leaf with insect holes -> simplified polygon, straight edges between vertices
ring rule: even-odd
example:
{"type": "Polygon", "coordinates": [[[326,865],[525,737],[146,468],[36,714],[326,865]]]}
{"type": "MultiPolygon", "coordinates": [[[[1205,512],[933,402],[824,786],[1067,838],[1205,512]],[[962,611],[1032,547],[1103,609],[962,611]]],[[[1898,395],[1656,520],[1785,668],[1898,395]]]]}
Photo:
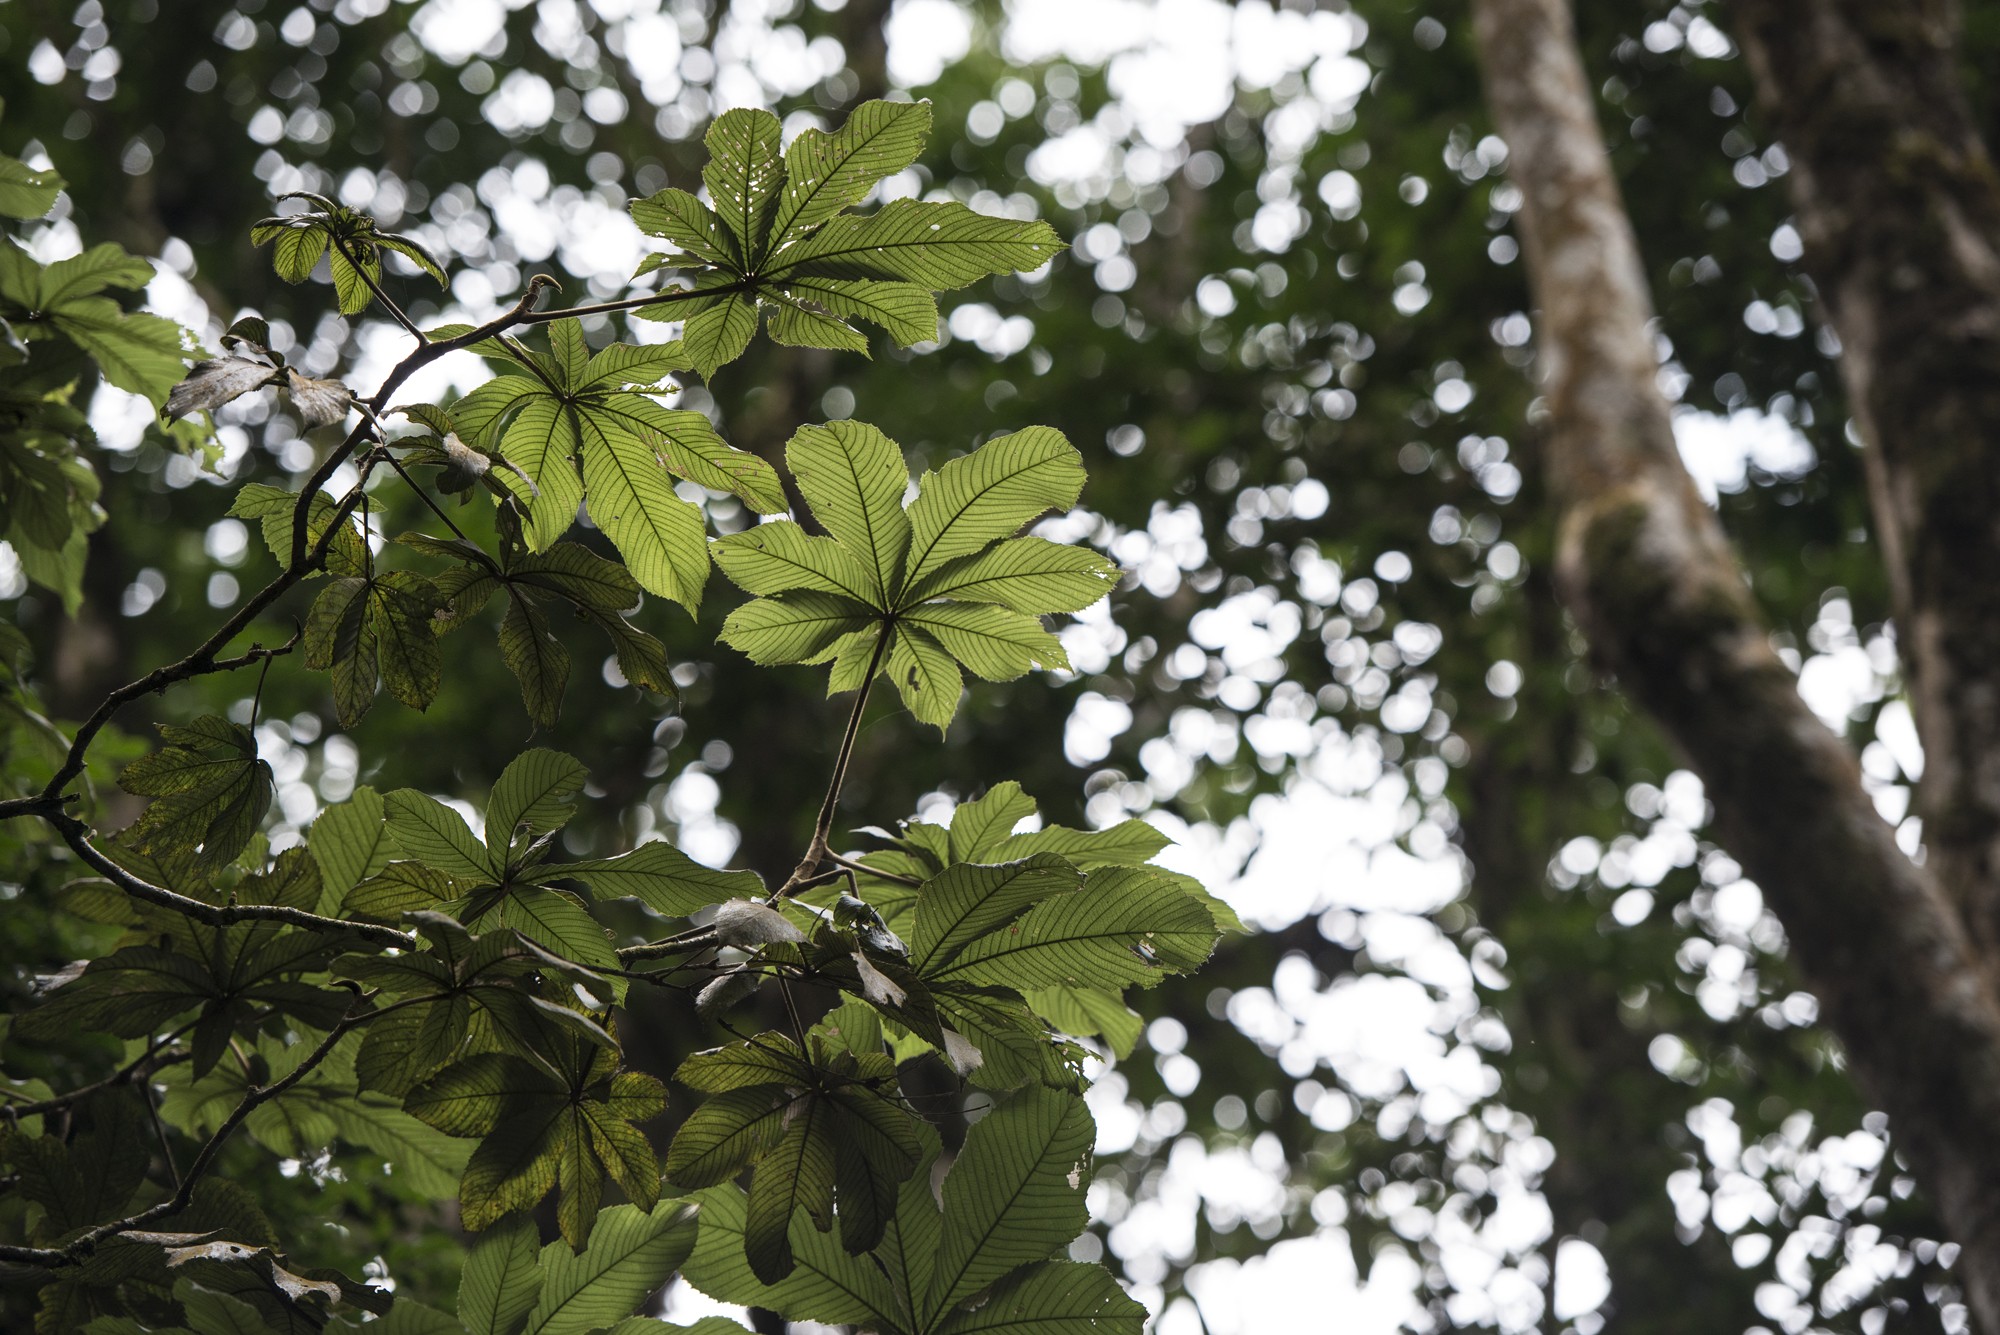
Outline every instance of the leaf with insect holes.
{"type": "Polygon", "coordinates": [[[705,140],[712,158],[702,174],[713,207],[682,190],[663,190],[630,206],[640,230],[668,241],[679,253],[650,255],[638,274],[672,267],[691,273],[694,285],[638,312],[645,318],[684,321],[684,341],[694,368],[708,379],[747,349],[763,309],[771,312],[770,335],[781,344],[867,353],[868,342],[852,321],[874,323],[904,347],[938,337],[935,291],[963,286],[983,276],[1043,268],[1065,246],[1046,223],[980,215],[960,204],[897,200],[866,216],[849,212],[879,182],[914,163],[931,130],[928,102],[864,102],[831,132],[809,127],[781,149],[781,125],[768,111],[734,110],[717,119],[705,140]]]}
{"type": "Polygon", "coordinates": [[[198,867],[217,868],[234,860],[256,832],[272,800],[274,779],[270,765],[259,758],[256,740],[248,727],[208,714],[185,725],[160,725],[166,745],[160,751],[135,761],[120,774],[119,783],[128,793],[155,798],[127,833],[128,841],[141,852],[185,851],[194,854],[198,867]]]}

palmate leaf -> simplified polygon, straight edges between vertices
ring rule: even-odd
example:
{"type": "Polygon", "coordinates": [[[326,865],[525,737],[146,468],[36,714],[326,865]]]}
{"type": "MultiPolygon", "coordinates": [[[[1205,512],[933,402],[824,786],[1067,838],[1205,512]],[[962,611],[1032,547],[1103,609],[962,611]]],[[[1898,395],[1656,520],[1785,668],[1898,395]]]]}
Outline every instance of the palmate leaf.
{"type": "Polygon", "coordinates": [[[451,406],[461,436],[477,448],[496,447],[510,468],[495,473],[528,518],[526,535],[531,552],[546,552],[573,523],[579,502],[586,504],[591,518],[617,545],[631,574],[644,589],[696,609],[707,572],[705,526],[700,509],[674,493],[675,476],[732,492],[761,513],[784,507],[775,472],[759,458],[728,447],[699,412],[668,410],[646,394],[667,373],[685,366],[685,348],[613,345],[592,356],[576,320],[550,323],[551,356],[520,352],[516,366],[451,406]]]}
{"type": "Polygon", "coordinates": [[[386,685],[391,695],[413,709],[427,709],[442,682],[442,662],[431,624],[443,601],[434,583],[410,570],[337,578],[321,591],[308,616],[305,631],[305,659],[308,669],[330,671],[337,714],[343,728],[354,725],[371,708],[379,684],[386,685]]]}
{"type": "Polygon", "coordinates": [[[273,796],[273,774],[269,765],[258,758],[257,743],[248,728],[209,714],[183,726],[161,725],[165,748],[126,767],[118,781],[129,793],[156,798],[129,830],[127,840],[141,852],[182,851],[192,853],[199,868],[219,868],[234,860],[256,832],[273,796]]]}
{"type": "Polygon", "coordinates": [[[716,1095],[698,1107],[679,1131],[665,1161],[669,1180],[686,1189],[713,1186],[756,1164],[744,1221],[745,1244],[751,1269],[763,1282],[776,1283],[791,1272],[795,1263],[790,1227],[793,1214],[804,1211],[821,1234],[833,1228],[837,1211],[843,1248],[856,1256],[877,1246],[893,1209],[896,1189],[915,1167],[923,1149],[917,1124],[882,1091],[894,1091],[895,1066],[884,1054],[813,1049],[810,1058],[782,1034],[765,1033],[747,1042],[693,1055],[676,1074],[681,1082],[716,1095]]]}
{"type": "Polygon", "coordinates": [[[570,666],[570,652],[555,635],[547,609],[558,599],[608,637],[627,682],[664,697],[678,694],[664,645],[626,619],[642,601],[642,589],[625,565],[601,557],[574,543],[558,542],[539,554],[508,547],[499,562],[467,544],[411,532],[398,540],[428,554],[465,563],[442,573],[435,582],[443,605],[431,622],[435,634],[444,635],[469,621],[500,591],[507,593],[507,610],[498,631],[502,658],[520,682],[524,701],[535,722],[551,727],[557,721],[570,666]]]}
{"type": "Polygon", "coordinates": [[[1146,1315],[1102,1268],[1047,1260],[1083,1227],[1095,1127],[1080,1097],[1032,1086],[1007,1098],[969,1130],[964,1148],[944,1180],[942,1212],[931,1191],[928,1164],[938,1154],[935,1134],[922,1129],[920,1166],[898,1189],[882,1243],[870,1256],[853,1257],[800,1219],[793,1219],[790,1239],[798,1263],[781,1282],[766,1285],[756,1277],[744,1250],[749,1211],[743,1192],[726,1184],[697,1193],[703,1227],[684,1272],[691,1282],[717,1300],[766,1307],[792,1319],[857,1325],[884,1335],[931,1335],[935,1332],[1009,1331],[1011,1335],[1138,1334],[1146,1315]]]}
{"type": "Polygon", "coordinates": [[[802,493],[830,537],[811,536],[790,520],[763,524],[713,543],[716,561],[733,581],[759,597],[730,614],[721,637],[759,663],[833,663],[829,692],[857,688],[873,668],[888,673],[914,715],[942,730],[954,715],[962,688],[961,666],[990,681],[1012,679],[1035,667],[1069,668],[1061,643],[1039,622],[1038,614],[1080,610],[1108,592],[1119,570],[1094,553],[1012,534],[1045,511],[1075,504],[1084,476],[1079,454],[1057,432],[1037,427],[1003,436],[923,477],[912,505],[901,504],[910,481],[898,447],[872,425],[847,421],[801,428],[787,447],[787,460],[802,493]]]}
{"type": "Polygon", "coordinates": [[[664,1201],[646,1208],[628,1204],[614,1207],[600,1214],[588,1246],[575,1255],[563,1244],[551,1243],[541,1251],[540,1266],[543,1278],[537,1302],[528,1315],[523,1335],[582,1335],[606,1327],[632,1312],[647,1296],[662,1286],[693,1250],[697,1235],[697,1213],[682,1201],[664,1201]]]}
{"type": "Polygon", "coordinates": [[[755,331],[760,307],[772,309],[771,336],[783,344],[866,352],[868,342],[848,321],[876,323],[904,346],[937,337],[935,290],[958,287],[988,275],[1042,267],[1065,247],[1048,224],[977,215],[961,204],[897,201],[868,216],[846,214],[878,182],[913,163],[929,133],[929,104],[873,101],[861,105],[832,133],[808,128],[781,151],[781,124],[768,112],[738,109],[718,118],[705,140],[712,157],[703,174],[714,209],[682,190],[664,190],[630,207],[641,230],[671,242],[682,254],[649,256],[639,275],[670,266],[693,270],[695,290],[729,288],[712,300],[677,298],[641,310],[645,318],[685,321],[684,340],[693,366],[706,378],[743,353],[755,331]]]}
{"type": "Polygon", "coordinates": [[[642,1209],[650,1210],[658,1197],[660,1172],[649,1143],[629,1124],[656,1116],[665,1108],[665,1089],[649,1075],[616,1071],[616,1052],[579,1039],[557,1044],[534,1060],[510,1052],[477,1054],[452,1065],[411,1091],[405,1102],[406,1111],[449,1135],[481,1138],[468,1163],[459,1194],[466,1227],[479,1231],[512,1211],[533,1207],[552,1189],[559,1189],[558,1224],[570,1246],[581,1250],[593,1231],[607,1174],[642,1209]]]}

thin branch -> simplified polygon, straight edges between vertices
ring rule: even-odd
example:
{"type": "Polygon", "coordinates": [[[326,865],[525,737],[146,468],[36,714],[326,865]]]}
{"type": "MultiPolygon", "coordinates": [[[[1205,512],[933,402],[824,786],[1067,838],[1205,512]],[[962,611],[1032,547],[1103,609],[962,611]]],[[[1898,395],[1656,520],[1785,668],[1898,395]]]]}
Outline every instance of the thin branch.
{"type": "Polygon", "coordinates": [[[545,289],[556,284],[548,275],[536,274],[530,280],[526,291],[513,308],[490,322],[449,339],[428,342],[398,363],[367,403],[371,410],[335,451],[307,478],[294,511],[292,567],[297,568],[303,561],[307,538],[306,523],[310,513],[311,500],[368,435],[371,429],[379,432],[379,427],[370,421],[389,401],[390,397],[416,370],[450,353],[493,336],[521,322],[545,289]]]}
{"type": "Polygon", "coordinates": [[[417,949],[421,944],[416,936],[382,925],[327,917],[281,905],[212,905],[146,881],[124,869],[89,842],[90,825],[63,812],[44,813],[78,857],[127,894],[215,927],[251,920],[277,921],[315,930],[352,932],[371,943],[407,950],[417,949]]]}
{"type": "Polygon", "coordinates": [[[894,631],[893,623],[885,623],[856,696],[838,752],[829,785],[808,850],[788,880],[772,896],[773,901],[795,893],[816,874],[822,861],[829,855],[828,842],[841,791],[874,679],[881,666],[894,631]]]}
{"type": "Polygon", "coordinates": [[[46,1099],[12,1105],[0,1110],[0,1115],[12,1119],[59,1111],[96,1093],[129,1081],[158,1056],[160,1061],[145,1074],[188,1059],[191,1054],[170,1053],[160,1057],[162,1050],[194,1026],[194,1021],[190,1021],[149,1046],[140,1056],[109,1076],[86,1086],[46,1099]]]}
{"type": "Polygon", "coordinates": [[[713,928],[701,927],[661,941],[623,948],[617,952],[622,963],[659,958],[683,952],[694,952],[713,947],[717,942],[717,934],[713,928]]]}
{"type": "Polygon", "coordinates": [[[142,1086],[142,1090],[159,1147],[164,1158],[172,1181],[177,1193],[183,1186],[185,1181],[176,1161],[164,1124],[161,1118],[158,1101],[149,1082],[142,1086]]]}
{"type": "Polygon", "coordinates": [[[462,541],[470,545],[477,546],[455,523],[449,516],[409,474],[400,461],[391,456],[386,459],[392,468],[435,515],[462,541]]]}
{"type": "MultiPolygon", "coordinates": [[[[164,691],[167,687],[192,678],[240,669],[293,651],[301,638],[298,630],[285,644],[271,649],[254,644],[249,651],[232,659],[217,659],[214,654],[238,634],[260,612],[302,577],[287,571],[246,602],[209,640],[184,658],[110,692],[77,731],[68,756],[39,796],[0,804],[0,818],[23,814],[46,814],[64,804],[63,789],[83,771],[87,749],[97,733],[122,706],[145,695],[164,691]]],[[[322,546],[331,542],[331,529],[322,546]]]]}

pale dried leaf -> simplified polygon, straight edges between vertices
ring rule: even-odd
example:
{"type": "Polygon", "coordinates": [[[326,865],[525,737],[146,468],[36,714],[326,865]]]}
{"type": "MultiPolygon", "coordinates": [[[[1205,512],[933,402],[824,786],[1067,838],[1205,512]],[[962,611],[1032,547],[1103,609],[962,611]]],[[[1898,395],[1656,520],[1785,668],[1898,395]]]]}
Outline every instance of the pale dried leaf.
{"type": "Polygon", "coordinates": [[[163,410],[169,419],[178,420],[198,411],[211,411],[244,394],[276,381],[281,373],[266,362],[242,356],[233,355],[197,363],[183,380],[172,389],[163,410]]]}

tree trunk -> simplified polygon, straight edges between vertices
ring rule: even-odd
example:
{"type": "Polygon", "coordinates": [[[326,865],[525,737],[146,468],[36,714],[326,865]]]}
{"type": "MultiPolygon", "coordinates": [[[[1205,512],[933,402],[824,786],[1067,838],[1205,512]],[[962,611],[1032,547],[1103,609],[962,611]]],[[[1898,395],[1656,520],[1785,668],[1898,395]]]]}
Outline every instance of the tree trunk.
{"type": "Polygon", "coordinates": [[[2000,477],[1988,446],[2000,424],[2000,182],[1958,86],[1953,6],[1878,0],[1753,0],[1733,10],[1764,110],[1794,164],[1790,178],[1806,260],[1842,346],[1842,370],[1866,450],[1876,525],[1891,561],[1899,648],[1927,761],[1918,801],[1931,870],[1988,956],[2000,942],[2000,549],[2000,477]]]}
{"type": "MultiPolygon", "coordinates": [[[[1963,920],[1934,877],[1903,855],[1864,791],[1851,750],[1812,715],[1772,646],[1726,538],[1679,463],[1648,326],[1653,313],[1630,222],[1619,198],[1563,0],[1475,0],[1474,13],[1490,104],[1526,202],[1518,221],[1534,297],[1546,409],[1546,467],[1558,525],[1557,584],[1600,659],[1684,752],[1709,789],[1718,834],[1775,910],[1866,1095],[1890,1113],[1898,1139],[1963,1251],[1959,1266],[1974,1317],[1985,1332],[2000,1328],[2000,1011],[1963,920]]],[[[1980,633],[2000,635],[2000,617],[1980,633]]]]}

